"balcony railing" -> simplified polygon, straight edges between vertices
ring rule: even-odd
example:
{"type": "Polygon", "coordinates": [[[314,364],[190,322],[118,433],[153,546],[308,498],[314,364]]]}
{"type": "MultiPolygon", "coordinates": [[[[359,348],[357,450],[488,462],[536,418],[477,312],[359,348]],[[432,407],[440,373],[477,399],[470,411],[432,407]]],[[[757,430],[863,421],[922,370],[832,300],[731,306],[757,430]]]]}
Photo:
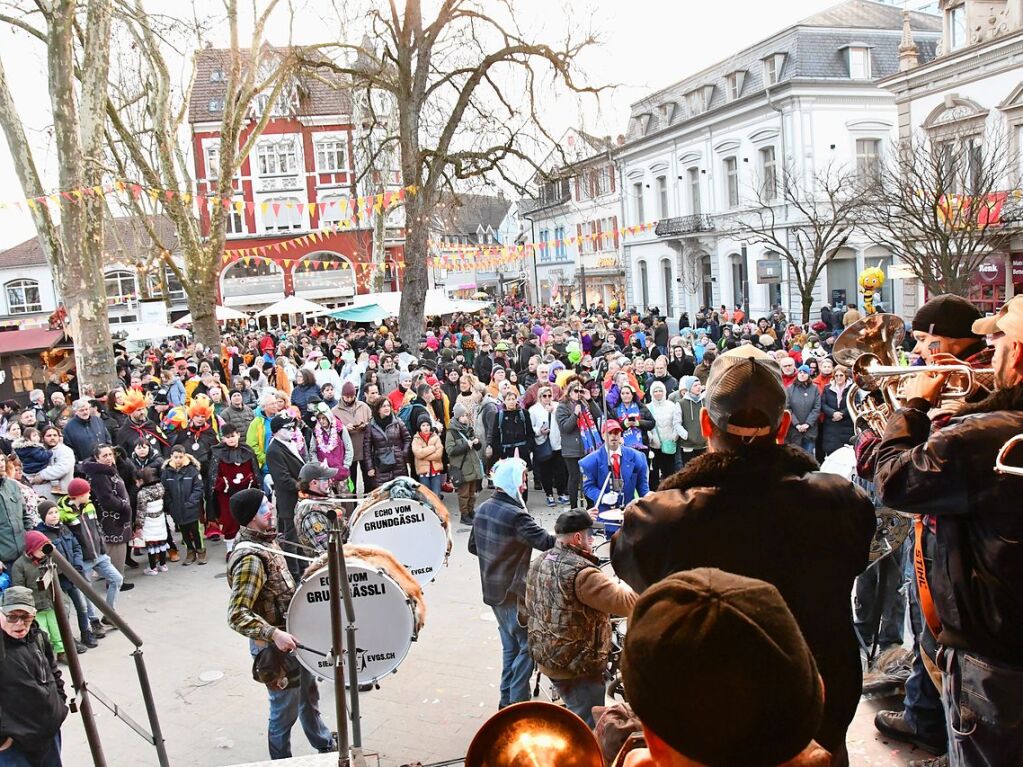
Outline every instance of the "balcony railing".
{"type": "Polygon", "coordinates": [[[658,222],[655,228],[655,234],[659,237],[684,235],[701,232],[709,232],[714,230],[714,225],[710,215],[697,214],[665,219],[658,222]]]}

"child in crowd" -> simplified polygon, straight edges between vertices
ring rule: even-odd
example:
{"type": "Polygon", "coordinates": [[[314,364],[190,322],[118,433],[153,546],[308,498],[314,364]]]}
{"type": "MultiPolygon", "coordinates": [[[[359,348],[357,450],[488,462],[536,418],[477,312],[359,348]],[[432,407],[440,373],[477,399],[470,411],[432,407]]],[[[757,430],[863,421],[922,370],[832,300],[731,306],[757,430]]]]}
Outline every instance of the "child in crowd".
{"type": "Polygon", "coordinates": [[[444,452],[443,445],[438,434],[433,431],[432,424],[430,418],[425,418],[419,422],[418,429],[412,441],[411,447],[414,458],[415,469],[419,482],[440,496],[444,468],[443,464],[444,452]]]}
{"type": "Polygon", "coordinates": [[[200,531],[200,518],[202,510],[204,485],[198,460],[187,453],[184,446],[177,445],[172,449],[171,456],[163,465],[161,480],[164,490],[164,506],[176,523],[188,550],[183,566],[189,566],[197,561],[201,565],[207,563],[207,554],[200,531]]]}
{"type": "MultiPolygon", "coordinates": [[[[84,573],[82,548],[68,527],[60,521],[60,510],[56,504],[49,500],[44,500],[40,503],[39,510],[42,520],[34,529],[44,534],[57,552],[80,573],[84,573]]],[[[61,589],[70,599],[76,612],[82,646],[78,648],[79,654],[97,646],[96,638],[93,634],[89,622],[87,601],[81,591],[62,573],[59,577],[61,589]]]]}
{"type": "Polygon", "coordinates": [[[14,563],[11,575],[12,586],[24,586],[32,591],[36,609],[36,622],[49,639],[52,649],[58,661],[65,664],[67,660],[64,650],[64,645],[60,634],[50,589],[40,589],[39,582],[42,574],[41,565],[46,557],[41,550],[50,542],[42,532],[31,530],[24,535],[24,553],[14,563]]]}
{"type": "Polygon", "coordinates": [[[140,536],[145,543],[149,564],[143,571],[147,575],[156,575],[160,572],[167,572],[166,557],[169,550],[166,515],[164,509],[164,500],[165,492],[159,472],[154,467],[147,467],[141,470],[140,478],[141,486],[138,493],[136,517],[134,527],[135,535],[140,536]]]}
{"type": "Polygon", "coordinates": [[[38,429],[31,427],[23,429],[22,437],[11,443],[15,453],[21,461],[23,473],[27,475],[35,475],[48,467],[52,458],[52,451],[44,447],[41,442],[41,435],[38,429]]]}

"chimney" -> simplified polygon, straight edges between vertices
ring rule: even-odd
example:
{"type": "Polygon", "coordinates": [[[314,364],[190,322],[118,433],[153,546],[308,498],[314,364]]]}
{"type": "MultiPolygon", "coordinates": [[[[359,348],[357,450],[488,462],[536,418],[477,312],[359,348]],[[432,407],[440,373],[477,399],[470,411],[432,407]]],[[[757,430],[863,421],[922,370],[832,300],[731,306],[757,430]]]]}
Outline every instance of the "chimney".
{"type": "Polygon", "coordinates": [[[919,54],[918,49],[913,39],[910,20],[910,12],[907,10],[903,10],[903,24],[902,39],[898,49],[899,55],[899,71],[906,71],[919,66],[919,54]]]}

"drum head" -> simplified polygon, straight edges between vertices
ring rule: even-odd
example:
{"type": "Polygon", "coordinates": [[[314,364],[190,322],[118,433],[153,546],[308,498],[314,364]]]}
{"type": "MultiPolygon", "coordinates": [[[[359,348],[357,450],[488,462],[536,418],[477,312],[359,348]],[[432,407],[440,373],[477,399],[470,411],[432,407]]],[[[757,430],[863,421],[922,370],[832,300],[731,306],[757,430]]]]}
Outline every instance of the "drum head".
{"type": "Polygon", "coordinates": [[[431,508],[418,502],[404,499],[390,499],[373,505],[361,511],[352,519],[348,541],[352,543],[376,545],[389,551],[404,565],[422,586],[434,579],[444,563],[447,551],[447,536],[440,519],[431,508]]]}
{"type": "MultiPolygon", "coordinates": [[[[396,670],[409,651],[414,634],[414,617],[407,596],[392,578],[361,560],[348,558],[346,562],[355,611],[357,648],[357,672],[359,684],[372,684],[396,670]]],[[[324,567],[305,579],[298,587],[290,604],[286,629],[300,643],[321,652],[329,652],[331,647],[331,632],[328,570],[324,567]]],[[[301,649],[295,653],[298,660],[308,671],[324,680],[333,681],[333,667],[329,659],[301,649]]],[[[342,630],[348,627],[342,612],[342,630]]],[[[350,686],[345,659],[346,686],[350,686]]]]}
{"type": "Polygon", "coordinates": [[[856,469],[856,460],[855,449],[850,445],[844,445],[833,452],[825,458],[820,467],[820,472],[830,473],[835,474],[851,481],[856,469]]]}

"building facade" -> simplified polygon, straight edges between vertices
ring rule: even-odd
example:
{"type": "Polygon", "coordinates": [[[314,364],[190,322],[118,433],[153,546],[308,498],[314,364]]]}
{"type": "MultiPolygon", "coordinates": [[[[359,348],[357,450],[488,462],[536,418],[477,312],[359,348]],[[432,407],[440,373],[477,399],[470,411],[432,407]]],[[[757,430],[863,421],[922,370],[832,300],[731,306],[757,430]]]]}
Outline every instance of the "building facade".
{"type": "MultiPolygon", "coordinates": [[[[785,173],[805,185],[823,173],[869,173],[898,135],[895,98],[875,81],[897,71],[904,12],[899,8],[866,0],[845,0],[633,105],[625,144],[617,153],[622,183],[622,211],[627,226],[657,221],[656,229],[627,239],[624,248],[629,305],[642,309],[656,307],[675,321],[686,311],[690,318],[702,307],[745,305],[754,319],[779,305],[792,317],[799,318],[802,306],[789,265],[767,246],[744,241],[736,233],[736,223],[762,203],[772,206],[779,231],[800,220],[792,205],[784,204],[780,186],[785,173]]],[[[814,286],[813,320],[824,303],[841,308],[858,301],[857,277],[865,266],[890,267],[892,257],[859,232],[846,241],[814,286]]],[[[931,59],[941,33],[941,19],[929,14],[911,13],[909,18],[922,59],[931,59]]],[[[912,314],[919,291],[908,280],[894,279],[886,283],[880,299],[885,309],[912,314]]]]}
{"type": "MultiPolygon", "coordinates": [[[[231,184],[233,200],[227,223],[226,261],[219,284],[222,303],[244,311],[258,309],[292,294],[332,307],[349,304],[356,293],[378,288],[382,272],[384,289],[396,289],[403,257],[401,210],[369,211],[354,202],[376,194],[396,195],[401,182],[392,155],[376,156],[374,168],[357,167],[379,123],[369,125],[362,119],[368,107],[360,104],[344,81],[327,77],[294,76],[273,103],[266,93],[255,98],[251,116],[239,140],[243,145],[264,110],[271,110],[271,117],[231,184]],[[277,252],[272,247],[323,229],[326,236],[277,252]],[[261,256],[244,255],[257,247],[261,256]],[[374,218],[384,216],[383,226],[374,218]]],[[[226,198],[217,177],[228,58],[227,50],[207,49],[199,53],[189,111],[198,195],[226,198]]]]}
{"type": "Polygon", "coordinates": [[[447,193],[435,207],[430,225],[430,287],[446,289],[449,294],[468,299],[478,293],[484,293],[497,299],[522,282],[521,261],[497,264],[499,254],[504,254],[507,247],[514,244],[508,238],[512,228],[508,220],[514,204],[501,194],[495,195],[471,193],[461,193],[456,196],[447,193]]]}
{"type": "Polygon", "coordinates": [[[570,130],[562,139],[558,150],[552,153],[542,165],[546,176],[538,180],[535,198],[521,201],[522,215],[529,223],[529,240],[533,245],[526,271],[533,287],[532,294],[539,303],[566,303],[576,306],[602,305],[606,307],[614,301],[621,303],[624,298],[624,269],[622,264],[621,187],[613,155],[617,143],[609,137],[595,137],[581,130],[570,130]]]}
{"type": "MultiPolygon", "coordinates": [[[[883,80],[880,84],[896,96],[899,136],[906,140],[919,139],[937,143],[950,136],[957,141],[989,142],[988,149],[1003,148],[1012,158],[1005,170],[1003,191],[1016,193],[1020,188],[1023,135],[1023,3],[1018,0],[945,0],[941,2],[942,39],[935,58],[925,61],[914,55],[903,70],[883,80]]],[[[1007,250],[991,252],[975,274],[969,297],[983,310],[996,311],[1007,298],[1023,290],[1023,237],[1013,237],[1007,250]]],[[[1020,215],[1005,218],[1019,227],[1020,215]]],[[[1011,195],[1005,205],[1014,204],[1011,195]]]]}

